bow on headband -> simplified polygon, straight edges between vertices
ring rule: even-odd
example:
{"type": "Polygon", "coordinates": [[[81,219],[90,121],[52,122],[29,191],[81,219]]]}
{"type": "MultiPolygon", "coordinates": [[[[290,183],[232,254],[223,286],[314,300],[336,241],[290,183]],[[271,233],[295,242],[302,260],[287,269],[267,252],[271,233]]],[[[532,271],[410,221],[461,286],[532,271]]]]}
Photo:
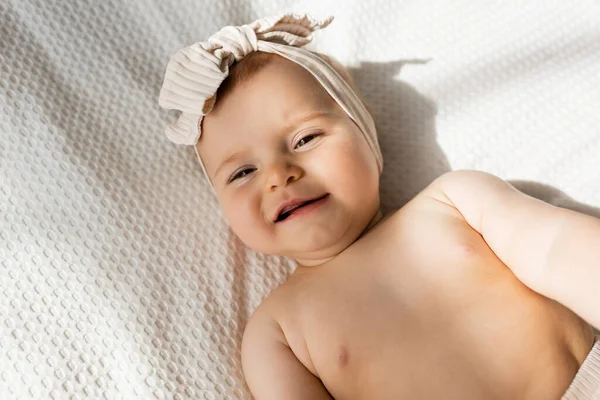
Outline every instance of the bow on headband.
{"type": "MultiPolygon", "coordinates": [[[[285,14],[283,16],[263,18],[247,25],[226,27],[210,37],[207,42],[199,42],[178,51],[169,61],[159,99],[159,104],[162,108],[180,110],[181,114],[175,124],[169,125],[165,131],[168,138],[178,144],[195,145],[201,137],[201,119],[212,110],[216,100],[216,92],[229,73],[229,67],[236,61],[240,61],[251,52],[260,51],[277,54],[300,65],[310,72],[358,126],[376,157],[380,172],[382,168],[382,158],[373,120],[356,94],[345,80],[323,59],[310,51],[300,48],[312,40],[311,34],[316,30],[328,26],[334,18],[332,17],[319,21],[307,15],[285,14]]],[[[198,158],[207,177],[206,169],[196,148],[198,158]]]]}

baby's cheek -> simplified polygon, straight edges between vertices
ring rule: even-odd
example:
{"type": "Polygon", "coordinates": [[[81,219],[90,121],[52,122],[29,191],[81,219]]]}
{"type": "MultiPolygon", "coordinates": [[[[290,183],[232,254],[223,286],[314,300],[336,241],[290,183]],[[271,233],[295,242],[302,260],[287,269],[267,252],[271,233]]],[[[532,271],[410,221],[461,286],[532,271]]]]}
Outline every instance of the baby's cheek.
{"type": "Polygon", "coordinates": [[[262,228],[259,223],[262,221],[257,221],[258,215],[256,215],[256,211],[253,212],[246,206],[240,204],[235,207],[230,208],[224,213],[233,231],[246,246],[256,251],[260,251],[261,247],[262,228]]]}
{"type": "Polygon", "coordinates": [[[359,152],[359,150],[353,141],[348,137],[344,137],[340,135],[340,137],[330,143],[329,145],[319,149],[319,156],[311,162],[311,166],[316,166],[315,170],[326,176],[329,176],[334,173],[344,172],[348,164],[353,162],[356,158],[359,152]]]}
{"type": "Polygon", "coordinates": [[[238,236],[245,236],[247,231],[249,230],[249,217],[247,213],[243,207],[237,206],[239,207],[231,207],[227,209],[226,214],[227,219],[230,225],[234,231],[238,236]]]}
{"type": "Polygon", "coordinates": [[[347,140],[341,144],[330,156],[334,172],[342,175],[348,179],[360,182],[364,175],[368,175],[370,167],[369,163],[371,155],[369,150],[364,148],[359,140],[347,140]]]}

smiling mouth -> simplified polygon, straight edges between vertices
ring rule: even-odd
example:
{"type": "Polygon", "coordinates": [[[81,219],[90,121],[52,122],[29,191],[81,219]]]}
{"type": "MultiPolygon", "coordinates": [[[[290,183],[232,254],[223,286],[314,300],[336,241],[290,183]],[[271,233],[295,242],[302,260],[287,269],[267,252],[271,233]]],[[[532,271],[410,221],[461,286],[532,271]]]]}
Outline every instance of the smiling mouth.
{"type": "Polygon", "coordinates": [[[323,199],[329,195],[325,193],[325,195],[303,203],[296,207],[284,213],[280,214],[275,222],[277,223],[286,219],[294,212],[299,209],[305,206],[323,199]]]}

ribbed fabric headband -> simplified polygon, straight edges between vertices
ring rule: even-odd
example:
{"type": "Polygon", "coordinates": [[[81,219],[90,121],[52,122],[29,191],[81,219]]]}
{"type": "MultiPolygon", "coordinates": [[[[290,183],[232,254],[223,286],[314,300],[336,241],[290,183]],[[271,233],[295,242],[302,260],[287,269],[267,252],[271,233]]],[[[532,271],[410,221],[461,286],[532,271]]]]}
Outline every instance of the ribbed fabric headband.
{"type": "Polygon", "coordinates": [[[213,190],[215,190],[197,149],[195,145],[201,137],[201,119],[211,111],[216,101],[216,92],[221,84],[229,74],[229,68],[235,61],[239,61],[252,52],[259,51],[277,54],[301,66],[311,73],[330,95],[356,124],[364,136],[377,161],[380,174],[383,167],[383,161],[373,120],[361,101],[346,81],[323,59],[310,51],[300,48],[312,40],[311,33],[332,23],[333,17],[320,21],[307,15],[285,14],[281,16],[263,18],[244,26],[227,26],[212,36],[205,42],[199,42],[180,50],[172,56],[167,66],[163,85],[159,97],[159,104],[162,108],[180,110],[181,114],[175,124],[168,125],[165,132],[170,140],[178,144],[194,145],[201,166],[213,190]]]}

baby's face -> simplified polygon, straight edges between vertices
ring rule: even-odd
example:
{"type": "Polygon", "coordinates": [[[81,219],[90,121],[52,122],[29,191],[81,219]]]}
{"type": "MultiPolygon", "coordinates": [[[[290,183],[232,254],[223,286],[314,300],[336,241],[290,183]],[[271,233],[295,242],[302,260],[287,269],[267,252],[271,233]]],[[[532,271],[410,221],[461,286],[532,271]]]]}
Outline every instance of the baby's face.
{"type": "Polygon", "coordinates": [[[316,265],[338,254],[356,240],[379,211],[379,173],[375,159],[358,127],[306,70],[292,62],[278,57],[217,102],[215,108],[203,119],[202,136],[198,144],[198,149],[215,189],[220,206],[232,229],[244,244],[257,252],[293,257],[302,265],[316,265]],[[328,198],[321,206],[310,212],[277,222],[277,211],[281,203],[295,199],[314,199],[327,194],[328,198]],[[237,156],[224,163],[233,154],[237,156]]]}

